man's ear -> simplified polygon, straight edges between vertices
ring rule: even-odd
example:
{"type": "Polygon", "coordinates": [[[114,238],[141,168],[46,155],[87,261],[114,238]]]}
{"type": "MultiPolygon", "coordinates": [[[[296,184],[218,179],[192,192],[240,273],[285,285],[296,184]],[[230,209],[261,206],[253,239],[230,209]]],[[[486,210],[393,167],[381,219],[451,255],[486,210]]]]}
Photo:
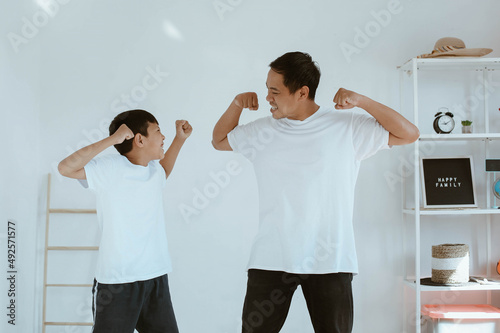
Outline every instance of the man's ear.
{"type": "Polygon", "coordinates": [[[139,133],[137,133],[134,137],[133,141],[134,145],[138,146],[139,147],[143,147],[144,145],[143,139],[143,135],[142,135],[139,133]]]}
{"type": "Polygon", "coordinates": [[[302,86],[297,92],[298,100],[300,101],[308,99],[309,95],[309,87],[307,86],[302,86]]]}

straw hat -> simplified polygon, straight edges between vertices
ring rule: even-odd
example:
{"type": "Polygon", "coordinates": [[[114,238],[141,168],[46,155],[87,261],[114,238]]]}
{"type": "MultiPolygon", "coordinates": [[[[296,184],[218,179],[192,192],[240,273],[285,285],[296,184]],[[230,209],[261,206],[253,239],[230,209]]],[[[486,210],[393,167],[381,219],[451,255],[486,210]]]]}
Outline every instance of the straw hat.
{"type": "Polygon", "coordinates": [[[440,39],[435,43],[434,50],[429,54],[423,54],[417,57],[418,58],[450,57],[478,57],[483,56],[493,51],[489,48],[482,48],[466,49],[464,42],[460,39],[452,37],[446,37],[440,39]]]}

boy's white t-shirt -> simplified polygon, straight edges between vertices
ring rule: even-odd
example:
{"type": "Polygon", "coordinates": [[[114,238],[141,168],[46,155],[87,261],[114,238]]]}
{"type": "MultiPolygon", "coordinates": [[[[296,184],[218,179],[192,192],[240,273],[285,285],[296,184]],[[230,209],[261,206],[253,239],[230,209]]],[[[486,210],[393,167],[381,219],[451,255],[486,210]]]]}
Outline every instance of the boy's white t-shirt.
{"type": "Polygon", "coordinates": [[[303,121],[265,117],[244,125],[239,125],[228,134],[228,141],[233,151],[241,153],[253,163],[258,185],[260,225],[252,247],[248,268],[282,271],[305,274],[320,274],[342,272],[358,273],[353,227],[352,223],[355,185],[361,161],[371,156],[381,149],[388,148],[389,133],[371,115],[320,107],[318,111],[303,121]]]}
{"type": "Polygon", "coordinates": [[[97,282],[108,284],[126,283],[151,279],[165,274],[171,271],[172,267],[168,247],[163,208],[163,189],[166,184],[166,174],[158,160],[151,161],[146,167],[131,163],[124,155],[105,155],[92,160],[84,167],[86,175],[88,187],[96,193],[97,211],[98,222],[101,229],[101,239],[95,276],[97,282]]]}

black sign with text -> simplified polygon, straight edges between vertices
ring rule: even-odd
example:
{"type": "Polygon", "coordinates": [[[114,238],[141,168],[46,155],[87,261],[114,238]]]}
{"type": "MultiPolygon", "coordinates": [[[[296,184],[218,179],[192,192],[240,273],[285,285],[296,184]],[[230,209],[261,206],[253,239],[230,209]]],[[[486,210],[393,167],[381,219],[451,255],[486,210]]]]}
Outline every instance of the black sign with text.
{"type": "Polygon", "coordinates": [[[425,200],[425,207],[440,206],[459,207],[461,206],[472,207],[476,206],[473,182],[472,165],[470,157],[458,158],[422,158],[423,181],[425,200]]]}

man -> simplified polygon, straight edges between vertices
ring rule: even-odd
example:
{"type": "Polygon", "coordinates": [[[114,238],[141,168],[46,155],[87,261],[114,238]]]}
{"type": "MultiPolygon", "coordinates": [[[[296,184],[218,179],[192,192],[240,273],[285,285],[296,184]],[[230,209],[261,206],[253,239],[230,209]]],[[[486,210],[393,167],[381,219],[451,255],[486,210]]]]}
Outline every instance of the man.
{"type": "Polygon", "coordinates": [[[253,163],[259,190],[260,227],[253,244],[249,265],[247,290],[243,310],[243,333],[270,333],[279,332],[285,321],[293,294],[297,286],[301,285],[315,332],[342,333],[351,332],[353,323],[352,276],[358,272],[352,221],[355,184],[361,161],[390,146],[413,143],[419,136],[419,130],[396,111],[367,97],[342,88],[334,96],[335,109],[347,109],[359,107],[369,114],[336,111],[317,105],[314,100],[320,77],[319,69],[308,54],[290,51],[271,63],[266,83],[268,91],[266,99],[271,106],[271,117],[265,117],[244,125],[237,125],[243,109],[258,110],[257,94],[250,92],[237,95],[214,128],[212,144],[218,150],[240,152],[253,163]]]}

